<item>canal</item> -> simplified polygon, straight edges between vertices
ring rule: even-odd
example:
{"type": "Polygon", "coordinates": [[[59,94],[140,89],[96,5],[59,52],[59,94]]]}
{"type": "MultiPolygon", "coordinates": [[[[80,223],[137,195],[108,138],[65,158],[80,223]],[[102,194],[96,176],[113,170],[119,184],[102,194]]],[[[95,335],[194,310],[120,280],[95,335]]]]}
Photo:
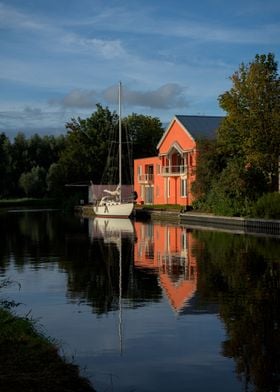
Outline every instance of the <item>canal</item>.
{"type": "Polygon", "coordinates": [[[12,283],[0,292],[1,296],[21,303],[16,309],[16,313],[34,318],[42,332],[59,342],[62,354],[79,365],[83,374],[89,378],[98,392],[107,391],[175,392],[180,391],[202,392],[207,390],[220,391],[279,391],[279,342],[280,237],[244,235],[211,230],[191,229],[187,226],[124,220],[85,219],[80,217],[65,215],[58,211],[20,210],[7,210],[0,213],[1,245],[0,250],[0,279],[9,279],[12,283]]]}

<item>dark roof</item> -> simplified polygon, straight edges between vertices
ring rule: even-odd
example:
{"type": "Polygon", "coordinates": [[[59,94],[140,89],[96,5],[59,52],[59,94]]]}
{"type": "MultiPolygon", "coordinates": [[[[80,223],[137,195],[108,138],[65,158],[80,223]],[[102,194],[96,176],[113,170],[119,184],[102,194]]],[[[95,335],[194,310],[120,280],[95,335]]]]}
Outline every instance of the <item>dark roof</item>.
{"type": "Polygon", "coordinates": [[[216,132],[221,122],[225,118],[222,116],[205,116],[179,115],[174,116],[179,120],[192,136],[196,140],[201,138],[214,139],[216,136],[216,132]]]}

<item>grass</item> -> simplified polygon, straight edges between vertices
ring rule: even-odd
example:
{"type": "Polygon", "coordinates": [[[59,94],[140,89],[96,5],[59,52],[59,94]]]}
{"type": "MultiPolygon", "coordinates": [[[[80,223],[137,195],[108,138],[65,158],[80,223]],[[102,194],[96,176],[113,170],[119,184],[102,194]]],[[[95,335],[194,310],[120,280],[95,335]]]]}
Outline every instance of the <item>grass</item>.
{"type": "Polygon", "coordinates": [[[1,392],[85,392],[94,392],[94,389],[86,378],[81,377],[78,366],[67,361],[59,355],[57,345],[38,331],[33,321],[27,318],[17,317],[9,310],[0,307],[0,388],[1,392]]]}

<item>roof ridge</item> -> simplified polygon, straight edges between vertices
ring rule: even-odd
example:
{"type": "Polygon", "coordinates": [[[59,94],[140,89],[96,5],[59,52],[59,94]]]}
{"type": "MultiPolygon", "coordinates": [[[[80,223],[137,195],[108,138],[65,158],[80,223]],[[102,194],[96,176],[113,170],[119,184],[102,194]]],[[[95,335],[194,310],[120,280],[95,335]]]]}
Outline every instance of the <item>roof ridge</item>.
{"type": "Polygon", "coordinates": [[[224,117],[226,116],[220,115],[177,115],[179,114],[175,115],[175,117],[224,117]]]}

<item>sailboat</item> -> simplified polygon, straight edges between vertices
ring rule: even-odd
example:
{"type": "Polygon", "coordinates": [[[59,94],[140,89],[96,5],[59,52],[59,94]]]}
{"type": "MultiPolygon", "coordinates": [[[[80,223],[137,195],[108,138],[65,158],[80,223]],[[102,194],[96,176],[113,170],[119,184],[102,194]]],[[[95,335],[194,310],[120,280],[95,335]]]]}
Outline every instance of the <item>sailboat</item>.
{"type": "Polygon", "coordinates": [[[118,158],[119,178],[119,182],[114,189],[104,189],[105,195],[93,206],[93,210],[96,216],[100,217],[121,218],[128,218],[132,213],[134,208],[134,204],[133,200],[129,201],[123,200],[122,189],[122,130],[121,107],[121,81],[119,84],[119,92],[118,97],[119,103],[119,107],[118,140],[118,158]]]}

